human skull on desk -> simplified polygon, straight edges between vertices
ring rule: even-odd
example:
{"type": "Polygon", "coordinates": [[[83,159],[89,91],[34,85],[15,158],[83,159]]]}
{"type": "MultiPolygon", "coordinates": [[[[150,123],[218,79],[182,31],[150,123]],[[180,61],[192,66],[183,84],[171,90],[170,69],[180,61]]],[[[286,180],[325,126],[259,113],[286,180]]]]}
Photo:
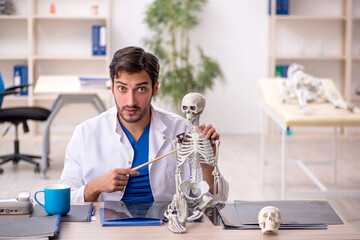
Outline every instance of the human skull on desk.
{"type": "Polygon", "coordinates": [[[263,234],[266,233],[277,233],[278,230],[281,222],[281,217],[280,210],[275,207],[271,206],[267,206],[262,209],[261,210],[258,215],[258,222],[263,234]]]}

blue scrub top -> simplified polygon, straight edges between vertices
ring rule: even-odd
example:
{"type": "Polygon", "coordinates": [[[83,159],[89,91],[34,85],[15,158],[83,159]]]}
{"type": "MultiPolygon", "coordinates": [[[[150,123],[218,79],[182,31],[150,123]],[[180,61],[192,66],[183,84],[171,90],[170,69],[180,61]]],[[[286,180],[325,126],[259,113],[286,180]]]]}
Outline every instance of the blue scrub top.
{"type": "MultiPolygon", "coordinates": [[[[150,185],[149,176],[149,170],[148,166],[143,167],[138,170],[140,176],[129,175],[128,181],[122,201],[131,201],[146,202],[150,202],[154,201],[150,185]]],[[[134,150],[134,158],[132,164],[132,168],[133,168],[142,164],[148,162],[149,150],[149,138],[150,122],[136,143],[134,139],[128,130],[122,125],[120,121],[119,122],[122,128],[129,140],[134,150]]]]}

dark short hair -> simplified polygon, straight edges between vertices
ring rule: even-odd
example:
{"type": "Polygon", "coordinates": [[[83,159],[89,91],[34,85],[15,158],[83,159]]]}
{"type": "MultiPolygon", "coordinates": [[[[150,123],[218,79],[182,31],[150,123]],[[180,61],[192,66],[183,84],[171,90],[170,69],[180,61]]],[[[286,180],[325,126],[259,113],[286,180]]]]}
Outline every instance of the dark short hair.
{"type": "Polygon", "coordinates": [[[123,48],[117,51],[114,55],[111,63],[109,66],[110,75],[112,82],[119,72],[136,73],[140,72],[144,69],[150,76],[152,83],[153,88],[158,80],[160,67],[158,58],[152,54],[144,51],[144,49],[137,47],[130,46],[130,47],[123,48]]]}

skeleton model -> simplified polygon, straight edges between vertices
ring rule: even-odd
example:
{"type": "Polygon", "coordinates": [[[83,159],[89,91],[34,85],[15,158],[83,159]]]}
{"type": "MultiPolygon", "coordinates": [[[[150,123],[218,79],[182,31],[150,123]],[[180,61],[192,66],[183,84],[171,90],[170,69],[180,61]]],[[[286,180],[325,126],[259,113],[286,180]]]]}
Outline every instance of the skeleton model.
{"type": "Polygon", "coordinates": [[[280,93],[280,97],[282,102],[288,102],[292,99],[297,97],[299,105],[302,114],[309,114],[310,110],[307,104],[310,101],[320,102],[322,99],[322,97],[328,102],[332,103],[336,108],[341,108],[349,110],[352,113],[354,109],[354,106],[345,102],[335,93],[329,92],[326,84],[323,80],[319,79],[305,73],[304,66],[294,63],[289,66],[288,71],[288,79],[284,80],[279,80],[280,93]]]}
{"type": "Polygon", "coordinates": [[[278,230],[281,222],[281,215],[279,209],[275,208],[277,207],[270,206],[269,206],[262,208],[258,215],[258,222],[263,234],[266,233],[277,233],[278,230]]]}
{"type": "Polygon", "coordinates": [[[185,225],[187,221],[193,221],[200,218],[205,210],[205,208],[211,204],[215,204],[220,202],[217,187],[219,186],[220,174],[217,166],[217,162],[219,145],[219,141],[215,140],[215,156],[212,146],[212,140],[208,139],[205,135],[199,132],[199,119],[205,107],[205,97],[199,93],[190,93],[185,95],[182,101],[182,109],[192,126],[192,131],[187,133],[179,134],[178,139],[173,141],[173,145],[175,150],[179,145],[183,148],[175,154],[176,158],[176,170],[175,174],[176,188],[176,192],[171,203],[165,212],[165,216],[169,219],[168,225],[169,229],[176,233],[181,233],[186,232],[185,225]],[[206,181],[201,181],[201,163],[208,164],[215,168],[212,173],[214,177],[214,199],[205,195],[209,190],[209,186],[206,181]],[[182,167],[185,163],[189,163],[191,167],[191,173],[190,180],[186,180],[182,181],[181,173],[182,167]],[[188,203],[196,205],[189,217],[188,203]]]}

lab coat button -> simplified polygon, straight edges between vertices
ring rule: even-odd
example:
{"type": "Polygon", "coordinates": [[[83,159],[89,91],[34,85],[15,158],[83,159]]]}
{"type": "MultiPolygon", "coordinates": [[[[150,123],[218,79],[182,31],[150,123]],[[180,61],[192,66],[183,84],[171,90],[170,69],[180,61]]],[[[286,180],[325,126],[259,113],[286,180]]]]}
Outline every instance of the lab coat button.
{"type": "Polygon", "coordinates": [[[130,164],[133,162],[131,161],[127,162],[130,164]]]}
{"type": "Polygon", "coordinates": [[[166,139],[166,136],[164,134],[163,139],[166,139]]]}

